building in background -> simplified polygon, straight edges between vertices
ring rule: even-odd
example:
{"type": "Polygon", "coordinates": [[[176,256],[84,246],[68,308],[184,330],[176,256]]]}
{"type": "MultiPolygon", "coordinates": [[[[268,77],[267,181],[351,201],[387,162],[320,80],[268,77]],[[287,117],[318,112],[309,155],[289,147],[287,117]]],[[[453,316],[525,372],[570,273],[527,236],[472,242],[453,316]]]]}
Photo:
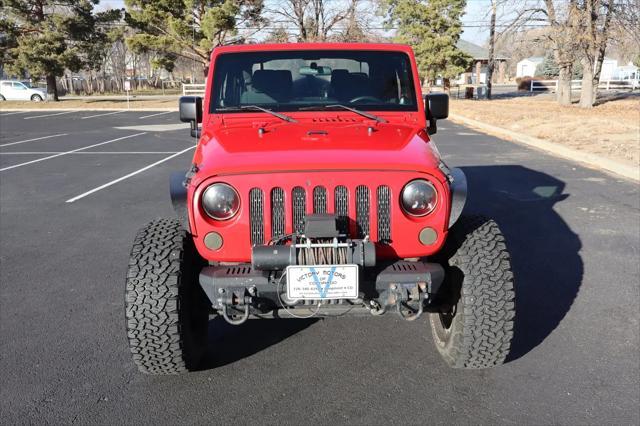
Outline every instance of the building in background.
{"type": "MultiPolygon", "coordinates": [[[[473,58],[473,62],[469,69],[460,75],[454,83],[461,84],[486,84],[487,80],[487,70],[489,59],[489,53],[488,49],[464,40],[458,40],[457,47],[461,50],[473,58]]],[[[497,51],[494,55],[495,64],[493,78],[492,80],[494,84],[498,84],[505,83],[507,78],[505,74],[506,63],[509,58],[497,51]]]]}
{"type": "Polygon", "coordinates": [[[611,80],[615,78],[614,75],[615,72],[618,67],[618,61],[614,59],[605,57],[603,61],[602,66],[600,77],[600,81],[611,80]]]}
{"type": "Polygon", "coordinates": [[[523,59],[517,63],[516,68],[516,78],[528,77],[532,77],[536,75],[536,70],[538,66],[544,61],[544,57],[535,56],[537,57],[530,57],[523,59]]]}
{"type": "Polygon", "coordinates": [[[626,65],[622,66],[616,68],[613,73],[612,80],[621,80],[628,81],[633,80],[637,81],[640,80],[640,69],[631,62],[626,65]]]}
{"type": "MultiPolygon", "coordinates": [[[[600,81],[624,79],[623,77],[634,73],[637,75],[637,67],[634,69],[632,64],[622,67],[618,67],[618,60],[606,57],[603,61],[600,76],[600,81]]],[[[516,64],[516,77],[533,77],[537,76],[537,69],[544,61],[544,57],[540,57],[536,56],[523,59],[516,64]]]]}

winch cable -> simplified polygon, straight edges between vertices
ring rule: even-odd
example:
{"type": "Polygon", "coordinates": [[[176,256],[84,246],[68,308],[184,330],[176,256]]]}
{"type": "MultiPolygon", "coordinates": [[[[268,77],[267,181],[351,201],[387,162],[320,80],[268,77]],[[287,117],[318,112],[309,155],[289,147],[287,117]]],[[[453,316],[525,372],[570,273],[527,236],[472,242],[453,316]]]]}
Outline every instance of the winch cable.
{"type": "MultiPolygon", "coordinates": [[[[303,244],[296,247],[297,261],[299,265],[324,265],[347,264],[347,247],[305,247],[303,244]]],[[[322,243],[332,243],[331,239],[324,241],[319,241],[322,243]]]]}

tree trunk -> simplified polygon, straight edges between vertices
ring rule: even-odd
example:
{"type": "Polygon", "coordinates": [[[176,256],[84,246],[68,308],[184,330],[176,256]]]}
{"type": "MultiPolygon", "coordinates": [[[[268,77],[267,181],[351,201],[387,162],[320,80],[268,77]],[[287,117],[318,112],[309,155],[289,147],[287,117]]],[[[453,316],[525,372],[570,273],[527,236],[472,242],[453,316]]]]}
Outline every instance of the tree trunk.
{"type": "Polygon", "coordinates": [[[560,66],[559,71],[557,93],[557,102],[562,105],[571,105],[571,92],[572,66],[568,66],[560,66]]]}
{"type": "Polygon", "coordinates": [[[590,57],[584,57],[581,61],[583,69],[579,106],[583,108],[592,108],[595,101],[595,95],[598,83],[596,82],[594,88],[594,73],[593,64],[590,57]]]}
{"type": "Polygon", "coordinates": [[[58,94],[56,79],[56,78],[55,74],[49,73],[51,74],[47,74],[46,78],[47,88],[47,93],[50,101],[55,101],[55,102],[59,101],[58,94]]]}

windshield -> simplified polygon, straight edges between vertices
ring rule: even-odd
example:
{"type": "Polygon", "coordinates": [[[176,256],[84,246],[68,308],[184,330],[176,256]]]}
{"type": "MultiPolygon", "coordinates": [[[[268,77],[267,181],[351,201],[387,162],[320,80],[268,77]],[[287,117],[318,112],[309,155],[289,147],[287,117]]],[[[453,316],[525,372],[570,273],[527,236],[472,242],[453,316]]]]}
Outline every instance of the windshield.
{"type": "Polygon", "coordinates": [[[323,110],[332,105],[339,104],[363,110],[382,111],[417,111],[417,106],[409,57],[403,52],[334,50],[324,51],[276,51],[229,53],[220,55],[216,60],[210,112],[238,113],[251,111],[241,106],[255,105],[275,111],[319,110],[323,110]]]}

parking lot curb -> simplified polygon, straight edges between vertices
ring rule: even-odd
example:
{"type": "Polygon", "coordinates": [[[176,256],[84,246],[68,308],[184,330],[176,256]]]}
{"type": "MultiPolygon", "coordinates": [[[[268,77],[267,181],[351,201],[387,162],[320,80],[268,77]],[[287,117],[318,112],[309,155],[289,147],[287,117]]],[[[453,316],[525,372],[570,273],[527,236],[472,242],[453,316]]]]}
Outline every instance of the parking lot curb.
{"type": "Polygon", "coordinates": [[[587,153],[563,146],[559,144],[547,141],[475,120],[456,114],[449,114],[449,118],[454,122],[474,128],[485,133],[536,148],[559,157],[578,162],[592,168],[599,169],[637,182],[640,181],[640,167],[629,165],[613,160],[604,158],[596,154],[587,153]]]}

